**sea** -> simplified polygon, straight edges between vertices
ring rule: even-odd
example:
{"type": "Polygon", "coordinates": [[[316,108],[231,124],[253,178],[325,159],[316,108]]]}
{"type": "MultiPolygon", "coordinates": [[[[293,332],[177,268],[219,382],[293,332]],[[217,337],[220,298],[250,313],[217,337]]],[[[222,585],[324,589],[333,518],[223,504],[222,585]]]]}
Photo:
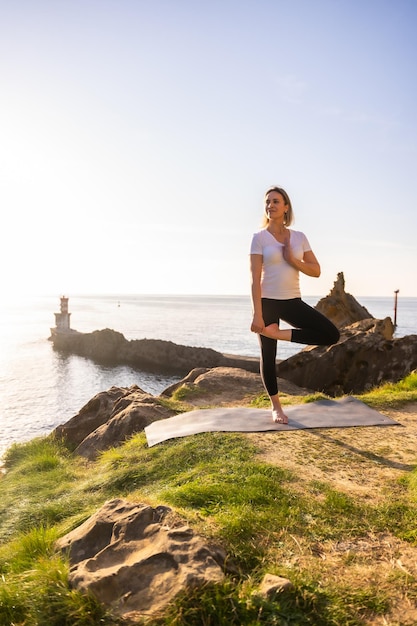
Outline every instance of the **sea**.
{"type": "MultiPolygon", "coordinates": [[[[156,396],[175,381],[180,377],[144,372],[127,366],[102,366],[78,355],[64,355],[54,350],[50,337],[50,328],[55,326],[55,312],[60,312],[60,296],[5,297],[3,293],[3,304],[0,311],[0,458],[10,445],[50,433],[56,426],[69,420],[96,394],[113,386],[129,387],[134,384],[156,396]]],[[[71,314],[71,328],[85,332],[108,328],[121,332],[127,340],[144,338],[168,340],[181,345],[211,348],[223,353],[244,356],[259,356],[258,337],[249,331],[252,313],[249,296],[127,295],[69,295],[69,310],[71,314]]],[[[417,333],[417,298],[398,298],[396,337],[417,333]]],[[[390,297],[356,298],[376,318],[394,317],[394,296],[390,297]]],[[[278,359],[285,359],[302,349],[302,345],[279,342],[278,359]]],[[[321,297],[304,297],[313,307],[321,297]]]]}

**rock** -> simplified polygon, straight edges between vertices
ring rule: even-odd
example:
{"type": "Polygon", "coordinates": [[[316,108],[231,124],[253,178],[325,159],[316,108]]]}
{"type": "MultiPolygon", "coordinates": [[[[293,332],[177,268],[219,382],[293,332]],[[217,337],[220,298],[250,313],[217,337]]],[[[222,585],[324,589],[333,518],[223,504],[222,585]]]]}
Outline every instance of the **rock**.
{"type": "Polygon", "coordinates": [[[395,339],[387,339],[386,335],[390,328],[390,318],[386,320],[369,320],[348,326],[341,333],[341,338],[337,344],[327,347],[319,346],[309,347],[279,364],[279,372],[280,376],[298,385],[326,393],[331,396],[364,392],[384,382],[397,382],[417,368],[417,334],[395,339]]]}
{"type": "MultiPolygon", "coordinates": [[[[239,368],[217,367],[212,369],[202,368],[194,369],[182,380],[166,389],[161,395],[171,397],[177,390],[184,389],[184,400],[191,405],[198,406],[234,404],[245,401],[248,397],[263,394],[264,390],[260,375],[239,368]]],[[[281,392],[293,395],[307,395],[310,391],[299,387],[287,380],[279,380],[281,392]]]]}
{"type": "Polygon", "coordinates": [[[270,574],[266,574],[263,579],[259,588],[257,594],[271,601],[277,594],[282,592],[288,589],[292,589],[293,585],[290,580],[282,577],[270,574]]]}
{"type": "Polygon", "coordinates": [[[337,273],[337,278],[329,294],[318,302],[315,307],[318,311],[322,313],[336,325],[340,329],[357,321],[374,317],[366,310],[366,308],[359,304],[355,298],[350,294],[345,292],[345,282],[343,272],[337,273]]]}
{"type": "Polygon", "coordinates": [[[58,426],[53,432],[53,435],[59,438],[65,439],[67,444],[76,446],[90,433],[108,420],[113,410],[115,404],[117,400],[129,391],[125,388],[113,387],[108,390],[97,394],[82,407],[79,413],[63,424],[58,426]]]}
{"type": "Polygon", "coordinates": [[[393,338],[394,330],[394,325],[390,317],[383,318],[385,319],[379,320],[374,318],[370,319],[365,319],[355,323],[351,324],[342,331],[342,335],[346,337],[351,336],[358,331],[375,333],[379,334],[386,339],[389,340],[393,338]]]}
{"type": "Polygon", "coordinates": [[[123,388],[113,387],[107,391],[99,393],[82,408],[78,414],[62,425],[58,426],[53,433],[54,436],[64,439],[67,444],[75,448],[76,453],[90,460],[95,459],[100,451],[119,445],[135,433],[140,432],[153,421],[173,416],[175,412],[161,404],[158,399],[142,390],[134,384],[131,388],[123,388]]]}
{"type": "Polygon", "coordinates": [[[238,366],[255,372],[259,367],[259,359],[255,358],[226,355],[209,348],[195,347],[179,345],[172,342],[154,339],[126,340],[122,334],[110,329],[96,330],[91,333],[55,333],[51,338],[55,349],[67,353],[73,353],[81,355],[103,364],[112,365],[126,364],[138,369],[153,372],[176,373],[180,375],[185,375],[192,369],[197,367],[238,366]]]}
{"type": "Polygon", "coordinates": [[[116,615],[128,620],[139,619],[145,615],[152,616],[165,608],[181,590],[209,583],[217,583],[223,581],[226,558],[226,554],[220,547],[210,546],[189,527],[171,521],[168,507],[153,508],[145,504],[139,504],[116,498],[108,502],[83,524],[60,539],[56,544],[58,549],[69,553],[71,569],[69,579],[72,587],[92,594],[116,615]]]}
{"type": "Polygon", "coordinates": [[[100,452],[107,449],[121,444],[134,434],[143,431],[145,427],[157,420],[166,419],[175,415],[174,411],[160,404],[157,399],[153,398],[147,400],[140,396],[136,398],[134,393],[129,395],[129,403],[125,406],[116,405],[112,414],[107,422],[88,435],[76,448],[75,453],[90,460],[94,460],[100,452]]]}
{"type": "Polygon", "coordinates": [[[184,377],[179,381],[169,386],[169,387],[162,391],[160,395],[163,397],[170,397],[179,389],[185,385],[192,383],[194,383],[197,378],[202,375],[210,371],[210,368],[194,368],[184,377]]]}
{"type": "Polygon", "coordinates": [[[57,437],[65,440],[68,445],[75,447],[79,445],[87,436],[109,420],[112,416],[114,411],[117,412],[123,407],[130,403],[132,392],[137,397],[149,399],[154,397],[141,390],[138,386],[134,385],[128,388],[122,388],[114,386],[107,390],[97,394],[85,405],[81,408],[80,412],[63,424],[56,427],[52,434],[57,437]]]}

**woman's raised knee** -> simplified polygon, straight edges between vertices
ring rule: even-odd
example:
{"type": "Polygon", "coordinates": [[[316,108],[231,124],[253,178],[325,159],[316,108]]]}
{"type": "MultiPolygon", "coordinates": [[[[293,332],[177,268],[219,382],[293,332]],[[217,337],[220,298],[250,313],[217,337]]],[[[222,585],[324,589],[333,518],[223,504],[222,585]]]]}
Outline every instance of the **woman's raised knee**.
{"type": "Polygon", "coordinates": [[[332,345],[337,343],[339,341],[340,337],[340,333],[336,326],[334,326],[329,330],[328,337],[328,345],[332,345]]]}

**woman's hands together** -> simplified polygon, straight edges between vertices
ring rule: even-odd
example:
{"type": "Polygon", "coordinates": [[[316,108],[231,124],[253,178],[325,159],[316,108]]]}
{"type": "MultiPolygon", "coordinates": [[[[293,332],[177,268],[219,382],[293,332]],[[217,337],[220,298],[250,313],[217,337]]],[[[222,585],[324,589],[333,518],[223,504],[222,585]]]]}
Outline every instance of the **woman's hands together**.
{"type": "Polygon", "coordinates": [[[290,234],[289,230],[286,230],[285,234],[285,238],[283,244],[283,255],[286,262],[293,266],[296,266],[294,262],[295,258],[292,252],[290,244],[290,234]]]}
{"type": "Polygon", "coordinates": [[[308,250],[305,252],[302,260],[298,259],[293,253],[290,244],[290,234],[288,230],[285,238],[283,252],[283,256],[286,262],[299,271],[311,277],[319,277],[321,273],[320,266],[312,250],[308,250]]]}

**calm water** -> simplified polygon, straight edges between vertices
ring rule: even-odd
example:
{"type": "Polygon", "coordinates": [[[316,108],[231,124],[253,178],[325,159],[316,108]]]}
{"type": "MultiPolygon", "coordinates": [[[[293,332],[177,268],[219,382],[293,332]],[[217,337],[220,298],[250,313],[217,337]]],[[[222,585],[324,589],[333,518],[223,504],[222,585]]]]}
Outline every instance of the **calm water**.
{"type": "MultiPolygon", "coordinates": [[[[73,355],[63,356],[54,351],[48,339],[51,327],[55,325],[54,313],[59,311],[59,298],[55,296],[7,301],[0,313],[0,398],[1,402],[0,425],[0,456],[11,443],[25,440],[47,433],[76,414],[84,404],[96,394],[114,385],[123,386],[137,385],[156,396],[178,378],[151,374],[123,366],[112,368],[97,365],[82,357],[73,355]]],[[[251,317],[251,306],[249,298],[244,296],[121,296],[70,296],[71,327],[83,332],[111,328],[123,333],[127,339],[151,338],[169,340],[179,344],[212,348],[225,353],[249,356],[258,356],[258,345],[256,336],[249,332],[251,317]]],[[[417,333],[417,298],[399,298],[396,336],[417,333]]],[[[361,298],[359,302],[378,318],[393,316],[393,298],[361,298]]],[[[284,359],[297,352],[302,346],[280,342],[278,358],[284,359]]],[[[305,298],[312,306],[320,298],[305,298]]]]}

